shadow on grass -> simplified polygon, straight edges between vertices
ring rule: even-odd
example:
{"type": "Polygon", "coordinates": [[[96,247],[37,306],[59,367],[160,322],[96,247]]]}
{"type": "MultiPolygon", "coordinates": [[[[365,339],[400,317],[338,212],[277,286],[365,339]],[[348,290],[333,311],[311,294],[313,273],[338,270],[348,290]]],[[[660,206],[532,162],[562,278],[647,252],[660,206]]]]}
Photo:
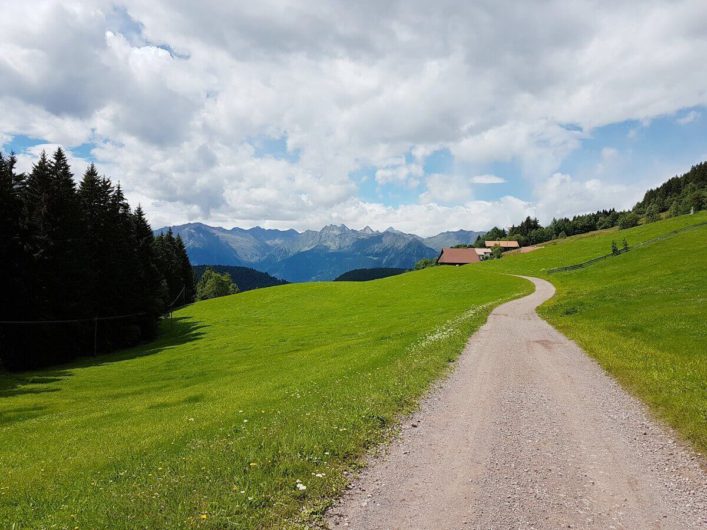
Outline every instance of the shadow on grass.
{"type": "Polygon", "coordinates": [[[40,394],[59,391],[57,383],[74,374],[76,369],[98,366],[156,354],[166,350],[198,339],[204,335],[203,329],[208,326],[187,317],[178,317],[170,319],[166,319],[161,323],[159,336],[153,341],[109,354],[104,354],[93,357],[83,357],[59,367],[50,368],[28,372],[12,373],[0,371],[0,399],[8,397],[26,394],[40,394]]]}

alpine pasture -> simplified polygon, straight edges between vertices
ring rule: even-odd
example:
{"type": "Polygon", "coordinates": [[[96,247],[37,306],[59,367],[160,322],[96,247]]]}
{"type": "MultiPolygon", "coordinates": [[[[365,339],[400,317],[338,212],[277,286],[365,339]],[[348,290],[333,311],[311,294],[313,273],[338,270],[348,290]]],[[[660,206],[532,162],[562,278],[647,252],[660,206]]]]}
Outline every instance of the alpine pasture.
{"type": "Polygon", "coordinates": [[[366,448],[382,440],[391,422],[414,407],[417,399],[460,353],[469,335],[482,324],[491,308],[502,301],[528,293],[533,287],[522,279],[470,267],[436,268],[365,283],[344,282],[279,286],[197,303],[175,312],[173,321],[165,321],[162,338],[146,346],[39,372],[0,376],[0,522],[8,528],[237,528],[297,526],[315,520],[346,482],[344,471],[356,465],[366,448]]]}

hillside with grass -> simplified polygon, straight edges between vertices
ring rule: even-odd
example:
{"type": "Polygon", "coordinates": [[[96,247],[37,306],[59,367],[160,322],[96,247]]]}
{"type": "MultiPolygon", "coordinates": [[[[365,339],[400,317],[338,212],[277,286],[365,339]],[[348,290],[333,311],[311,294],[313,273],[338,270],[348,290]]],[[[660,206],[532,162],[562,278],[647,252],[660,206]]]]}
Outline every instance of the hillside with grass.
{"type": "Polygon", "coordinates": [[[344,472],[357,464],[366,448],[384,439],[388,428],[400,414],[410,411],[433,380],[442,376],[495,304],[531,292],[528,281],[472,267],[448,268],[439,267],[370,282],[285,285],[196,303],[175,312],[173,320],[163,322],[163,336],[149,345],[44,371],[0,376],[0,520],[6,528],[217,528],[286,527],[315,521],[346,483],[344,472]]]}
{"type": "Polygon", "coordinates": [[[397,275],[402,274],[408,271],[407,269],[393,268],[373,268],[369,269],[355,269],[347,272],[337,277],[334,281],[368,281],[375,280],[397,275]]]}
{"type": "Polygon", "coordinates": [[[506,254],[502,259],[480,264],[483,269],[545,278],[556,286],[557,294],[539,310],[542,317],[580,345],[629,390],[648,404],[655,414],[675,428],[700,451],[707,452],[707,393],[704,388],[707,377],[707,329],[705,325],[707,297],[707,212],[699,212],[623,230],[611,229],[553,241],[530,253],[506,254]],[[612,240],[620,247],[625,238],[631,250],[575,270],[551,273],[551,269],[580,263],[611,252],[612,240]]]}

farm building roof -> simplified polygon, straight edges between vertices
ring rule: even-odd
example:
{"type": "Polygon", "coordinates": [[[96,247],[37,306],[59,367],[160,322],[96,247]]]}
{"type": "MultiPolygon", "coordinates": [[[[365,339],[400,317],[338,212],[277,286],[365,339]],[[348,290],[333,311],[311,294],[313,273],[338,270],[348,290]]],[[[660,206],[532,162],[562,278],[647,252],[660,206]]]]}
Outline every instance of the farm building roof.
{"type": "Polygon", "coordinates": [[[491,254],[491,252],[492,252],[490,248],[474,248],[475,251],[479,256],[491,254]]]}
{"type": "Polygon", "coordinates": [[[510,240],[512,241],[485,241],[485,246],[489,248],[497,246],[503,248],[520,248],[518,241],[510,240]]]}
{"type": "Polygon", "coordinates": [[[443,248],[437,260],[437,264],[442,264],[459,265],[480,262],[479,256],[474,248],[443,248]]]}

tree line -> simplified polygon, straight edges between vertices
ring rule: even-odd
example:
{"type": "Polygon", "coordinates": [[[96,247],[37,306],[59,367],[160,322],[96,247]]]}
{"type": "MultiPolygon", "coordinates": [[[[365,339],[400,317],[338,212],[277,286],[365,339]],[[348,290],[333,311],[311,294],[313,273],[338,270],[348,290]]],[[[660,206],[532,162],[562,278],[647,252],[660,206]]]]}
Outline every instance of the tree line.
{"type": "Polygon", "coordinates": [[[693,166],[685,175],[673,177],[657,188],[648,190],[642,199],[630,211],[600,210],[592,213],[553,219],[549,225],[543,227],[537,219],[529,216],[518,225],[513,225],[507,230],[495,226],[486,233],[477,237],[473,245],[478,248],[484,247],[487,240],[517,240],[522,246],[533,245],[556,239],[614,227],[625,229],[637,226],[640,222],[649,223],[657,221],[662,218],[683,215],[695,211],[707,209],[707,161],[693,166]]]}
{"type": "Polygon", "coordinates": [[[44,152],[28,174],[17,173],[15,155],[5,156],[0,152],[0,276],[4,279],[0,302],[0,364],[10,370],[35,368],[65,362],[78,356],[122,348],[155,337],[161,314],[172,307],[191,302],[195,296],[193,274],[183,241],[170,232],[155,237],[141,207],[132,210],[119,186],[99,174],[93,163],[88,167],[77,187],[64,151],[59,148],[50,158],[44,152]]]}
{"type": "Polygon", "coordinates": [[[681,176],[676,176],[670,179],[657,188],[648,190],[645,194],[643,199],[635,205],[633,211],[638,215],[644,215],[648,218],[654,219],[662,213],[667,212],[669,216],[683,215],[695,211],[707,209],[707,162],[703,162],[694,166],[686,173],[681,176]]]}

